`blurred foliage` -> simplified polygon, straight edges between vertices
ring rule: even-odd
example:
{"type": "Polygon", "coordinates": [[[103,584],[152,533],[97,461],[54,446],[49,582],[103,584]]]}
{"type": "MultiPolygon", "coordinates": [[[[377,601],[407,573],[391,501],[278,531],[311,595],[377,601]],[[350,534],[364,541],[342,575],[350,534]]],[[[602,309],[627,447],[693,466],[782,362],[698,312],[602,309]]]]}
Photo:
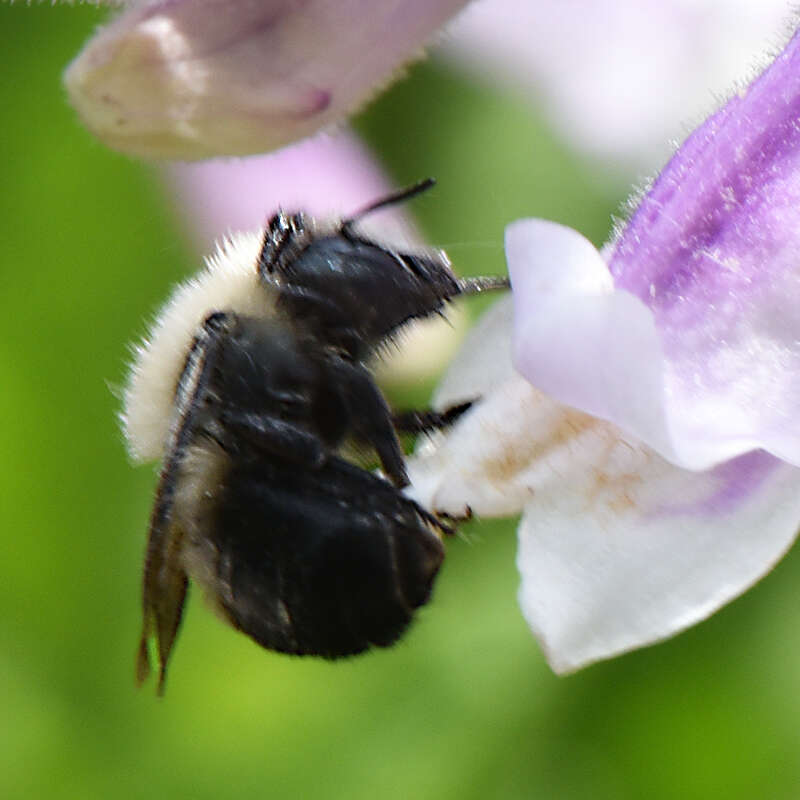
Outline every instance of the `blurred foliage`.
{"type": "MultiPolygon", "coordinates": [[[[674,640],[561,679],[552,676],[517,610],[513,523],[473,524],[452,544],[434,599],[408,637],[392,650],[333,664],[269,654],[223,626],[192,596],[165,701],[133,688],[133,658],[139,623],[139,577],[154,471],[129,467],[116,421],[128,347],[172,283],[196,268],[153,169],[108,151],[83,131],[64,101],[59,73],[102,17],[93,7],[2,6],[2,239],[0,339],[0,515],[3,574],[0,592],[0,798],[327,798],[587,798],[796,798],[800,779],[800,622],[798,553],[789,556],[764,583],[709,621],[674,640]]],[[[431,241],[446,246],[463,272],[493,272],[502,268],[502,225],[517,216],[540,215],[570,223],[601,243],[623,197],[620,182],[568,152],[527,108],[423,64],[363,114],[357,125],[401,184],[433,173],[441,185],[414,206],[431,241]]]]}

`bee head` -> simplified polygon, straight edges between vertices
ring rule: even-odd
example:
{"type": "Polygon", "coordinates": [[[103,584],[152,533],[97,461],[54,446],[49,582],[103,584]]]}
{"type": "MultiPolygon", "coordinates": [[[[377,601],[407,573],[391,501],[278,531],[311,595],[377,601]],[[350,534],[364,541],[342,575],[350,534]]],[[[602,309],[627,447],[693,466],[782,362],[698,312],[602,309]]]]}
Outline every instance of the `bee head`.
{"type": "Polygon", "coordinates": [[[372,241],[341,233],[314,238],[299,255],[283,268],[278,304],[292,319],[307,326],[323,341],[341,346],[356,357],[373,348],[409,320],[440,312],[446,302],[462,291],[443,253],[422,255],[397,252],[372,241]]]}

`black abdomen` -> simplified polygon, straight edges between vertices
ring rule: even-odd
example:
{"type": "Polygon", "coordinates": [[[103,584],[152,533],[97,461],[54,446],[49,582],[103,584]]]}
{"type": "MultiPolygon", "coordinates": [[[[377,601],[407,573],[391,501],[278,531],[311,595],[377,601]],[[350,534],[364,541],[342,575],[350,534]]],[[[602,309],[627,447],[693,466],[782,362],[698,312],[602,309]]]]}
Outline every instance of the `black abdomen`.
{"type": "Polygon", "coordinates": [[[444,555],[442,543],[420,518],[415,505],[387,482],[338,458],[332,458],[316,471],[284,461],[255,459],[231,467],[218,498],[216,522],[211,525],[213,543],[218,553],[217,571],[223,590],[218,596],[232,623],[266,648],[297,654],[312,654],[332,658],[359,653],[372,645],[387,646],[393,643],[410,623],[415,609],[427,602],[444,555]]]}

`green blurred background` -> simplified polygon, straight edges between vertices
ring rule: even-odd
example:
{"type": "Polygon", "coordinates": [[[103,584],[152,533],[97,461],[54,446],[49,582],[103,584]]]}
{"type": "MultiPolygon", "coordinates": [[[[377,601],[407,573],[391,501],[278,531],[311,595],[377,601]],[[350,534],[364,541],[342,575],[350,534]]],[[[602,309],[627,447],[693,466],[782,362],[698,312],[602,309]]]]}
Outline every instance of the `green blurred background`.
{"type": "MultiPolygon", "coordinates": [[[[139,574],[155,471],[129,466],[116,420],[128,346],[172,284],[198,267],[153,169],[106,150],[82,129],[65,103],[59,73],[102,17],[92,7],[2,6],[0,253],[0,421],[0,548],[0,797],[5,798],[499,798],[798,798],[800,792],[800,557],[791,553],[766,581],[713,618],[675,640],[560,679],[550,673],[517,608],[514,524],[472,524],[465,540],[453,542],[434,599],[406,640],[391,650],[336,664],[294,659],[266,652],[223,626],[193,596],[163,702],[133,686],[133,658],[139,626],[139,574]]],[[[430,242],[445,244],[464,273],[502,270],[502,225],[515,217],[538,214],[571,224],[601,243],[624,194],[623,182],[570,154],[527,108],[461,81],[431,64],[419,66],[356,123],[400,184],[434,173],[441,184],[414,207],[430,242]]]]}

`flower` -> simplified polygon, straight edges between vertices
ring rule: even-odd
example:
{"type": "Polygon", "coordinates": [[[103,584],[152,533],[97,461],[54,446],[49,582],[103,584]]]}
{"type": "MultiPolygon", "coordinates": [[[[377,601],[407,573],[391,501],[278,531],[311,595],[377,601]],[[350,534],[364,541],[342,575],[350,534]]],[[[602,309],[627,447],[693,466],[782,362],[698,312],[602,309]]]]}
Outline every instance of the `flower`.
{"type": "Polygon", "coordinates": [[[333,3],[320,0],[149,0],[128,3],[126,11],[97,33],[67,69],[64,78],[69,97],[86,124],[107,146],[147,158],[199,159],[223,154],[238,155],[267,151],[306,136],[349,115],[396,75],[401,66],[421,54],[421,46],[467,0],[343,0],[333,3]]]}
{"type": "Polygon", "coordinates": [[[519,557],[522,610],[556,671],[568,671],[666,637],[706,617],[766,573],[793,542],[800,520],[800,313],[800,33],[750,86],[737,93],[688,138],[636,207],[629,221],[601,254],[576,232],[543,220],[521,220],[507,227],[506,250],[513,287],[513,335],[508,302],[494,310],[469,342],[439,392],[438,405],[483,395],[483,400],[439,444],[425,446],[411,469],[415,497],[433,510],[455,514],[509,514],[522,510],[519,557]],[[513,338],[513,359],[500,357],[513,338]]]}

